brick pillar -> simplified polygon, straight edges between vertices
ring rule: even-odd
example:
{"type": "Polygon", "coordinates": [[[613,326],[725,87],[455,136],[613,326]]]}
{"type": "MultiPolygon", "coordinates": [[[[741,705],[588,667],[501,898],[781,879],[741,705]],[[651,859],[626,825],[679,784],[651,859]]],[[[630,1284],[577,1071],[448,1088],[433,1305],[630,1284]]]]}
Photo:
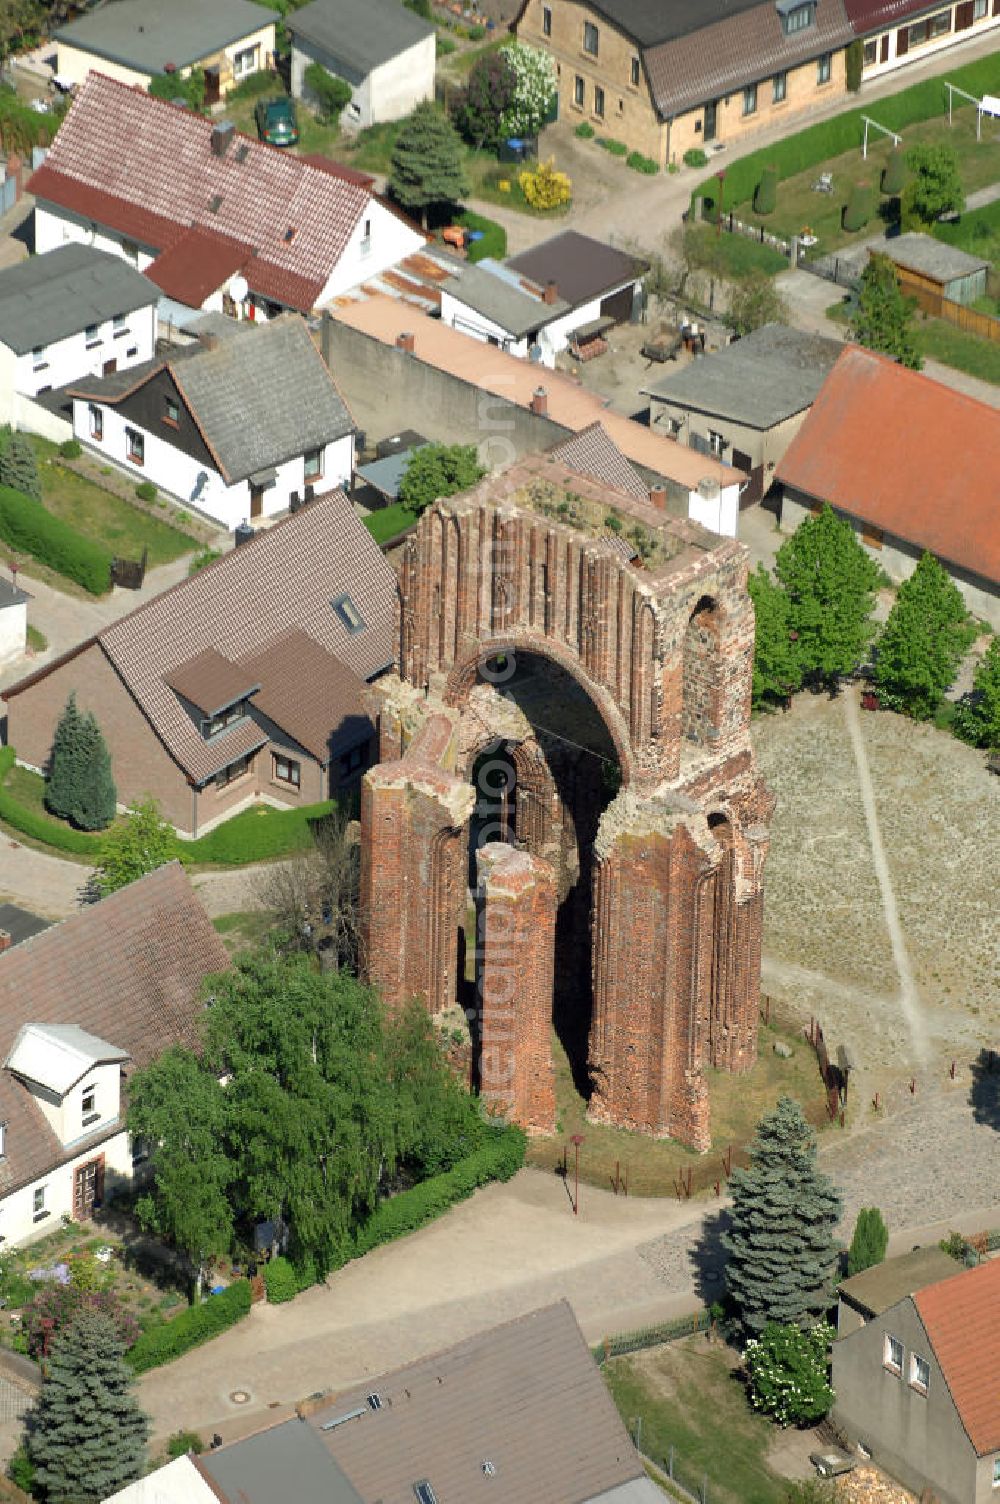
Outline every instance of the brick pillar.
{"type": "Polygon", "coordinates": [[[467,824],[475,798],[472,786],[449,775],[405,758],[370,769],[363,782],[361,808],[361,905],[362,959],[366,979],[379,988],[388,1007],[396,1008],[412,997],[421,997],[432,1014],[452,1004],[456,999],[460,930],[463,924],[466,898],[467,824]]]}
{"type": "Polygon", "coordinates": [[[480,1092],[489,1108],[513,1119],[529,1131],[552,1133],[555,1127],[554,1073],[551,1046],[556,900],[555,872],[549,862],[502,843],[488,843],[477,852],[477,998],[480,1011],[480,1092]]]}

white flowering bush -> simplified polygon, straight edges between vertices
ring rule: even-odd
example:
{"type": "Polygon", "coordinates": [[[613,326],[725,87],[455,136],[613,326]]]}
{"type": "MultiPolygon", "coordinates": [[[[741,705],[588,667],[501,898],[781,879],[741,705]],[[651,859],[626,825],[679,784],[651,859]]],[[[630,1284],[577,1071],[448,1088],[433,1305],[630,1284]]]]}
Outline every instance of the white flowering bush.
{"type": "Polygon", "coordinates": [[[501,134],[504,138],[534,136],[541,130],[557,92],[557,82],[554,62],[548,54],[518,42],[514,42],[500,50],[516,80],[513,98],[501,118],[501,134]]]}
{"type": "Polygon", "coordinates": [[[814,1423],[827,1414],[835,1399],[828,1377],[828,1350],[835,1334],[829,1324],[821,1323],[805,1330],[795,1326],[768,1322],[761,1337],[749,1341],[744,1352],[749,1397],[754,1408],[770,1415],[782,1426],[814,1423]]]}

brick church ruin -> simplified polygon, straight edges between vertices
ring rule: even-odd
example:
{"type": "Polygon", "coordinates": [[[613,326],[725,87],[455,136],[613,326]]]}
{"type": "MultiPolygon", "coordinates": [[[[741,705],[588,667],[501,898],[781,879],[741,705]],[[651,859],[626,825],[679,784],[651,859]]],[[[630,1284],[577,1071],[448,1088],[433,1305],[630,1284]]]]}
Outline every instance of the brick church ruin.
{"type": "Polygon", "coordinates": [[[362,924],[367,973],[392,1007],[418,995],[436,1017],[460,1005],[471,1023],[474,1080],[490,1106],[535,1131],[555,1130],[553,1027],[562,1042],[592,1119],[706,1148],[711,1140],[705,1066],[743,1073],[756,1059],[764,867],[773,801],[755,764],[748,731],[754,625],[744,546],[667,515],[654,491],[646,502],[581,478],[550,458],[531,459],[426,512],[404,547],[399,571],[394,670],[378,682],[381,761],[365,777],[362,799],[362,924]]]}

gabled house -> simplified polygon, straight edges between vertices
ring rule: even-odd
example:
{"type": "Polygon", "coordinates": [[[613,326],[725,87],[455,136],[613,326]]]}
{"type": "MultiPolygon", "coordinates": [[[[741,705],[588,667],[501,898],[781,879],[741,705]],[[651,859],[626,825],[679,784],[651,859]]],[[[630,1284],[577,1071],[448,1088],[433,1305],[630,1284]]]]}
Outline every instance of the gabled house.
{"type": "Polygon", "coordinates": [[[370,762],[375,730],[366,706],[365,684],[390,665],[396,584],[391,568],[343,493],[335,492],[313,501],[6,690],[7,738],[23,764],[42,770],[48,762],[56,726],[71,691],[82,710],[92,710],[107,740],[119,797],[124,803],[151,794],[180,834],[195,836],[256,801],[283,807],[315,804],[356,783],[370,762]]]}
{"type": "Polygon", "coordinates": [[[83,82],[43,164],[34,172],[27,186],[36,199],[35,234],[39,252],[76,240],[107,250],[129,261],[182,305],[259,320],[275,317],[284,308],[305,313],[389,268],[423,246],[425,238],[406,219],[385,205],[355,173],[326,168],[237,132],[231,123],[201,117],[94,71],[83,82]]]}
{"type": "Polygon", "coordinates": [[[487,258],[474,265],[464,263],[440,288],[442,321],[455,329],[549,368],[573,340],[586,341],[605,335],[616,323],[628,321],[641,306],[642,278],[650,267],[647,261],[575,231],[565,231],[502,263],[487,258]]]}
{"type": "Polygon", "coordinates": [[[863,44],[863,81],[867,82],[895,69],[961,43],[1000,26],[1000,8],[989,0],[958,0],[953,4],[936,3],[932,0],[843,0],[853,31],[863,44]]]}
{"type": "Polygon", "coordinates": [[[159,869],[100,902],[0,952],[0,1238],[11,1247],[48,1233],[62,1215],[86,1220],[114,1183],[127,1184],[144,1163],[144,1146],[130,1142],[124,1123],[126,1077],[171,1044],[197,1045],[203,977],[229,968],[228,955],[178,862],[159,869]]]}
{"type": "Polygon", "coordinates": [[[1000,1260],[994,1259],[957,1274],[926,1258],[934,1250],[923,1250],[847,1280],[841,1288],[841,1302],[862,1307],[862,1324],[839,1332],[832,1351],[832,1382],[836,1397],[833,1418],[848,1437],[915,1494],[932,1496],[943,1504],[988,1504],[1000,1486],[1000,1260]],[[867,1275],[877,1276],[857,1290],[867,1275]]]}
{"type": "Polygon", "coordinates": [[[342,125],[353,130],[403,118],[421,101],[434,98],[436,49],[434,25],[392,0],[315,0],[289,13],[286,24],[291,40],[291,93],[308,99],[310,93],[304,74],[313,62],[351,86],[352,95],[342,114],[342,125]]]}
{"type": "Polygon", "coordinates": [[[316,491],[349,484],[354,462],[354,422],[301,317],[288,313],[264,327],[208,317],[208,328],[192,343],[173,347],[136,368],[78,383],[71,390],[74,433],[84,445],[232,530],[244,521],[276,516],[316,491]]]}
{"type": "Polygon", "coordinates": [[[160,0],[119,0],[113,5],[98,6],[52,33],[57,47],[56,77],[64,88],[81,83],[91,70],[98,70],[125,83],[146,88],[154,77],[171,72],[183,77],[198,69],[205,74],[206,104],[212,105],[253,73],[271,67],[275,52],[275,24],[281,19],[277,10],[266,10],[248,0],[170,0],[169,7],[160,0]]]}
{"type": "Polygon", "coordinates": [[[764,127],[793,129],[802,117],[846,92],[845,48],[854,36],[842,0],[641,0],[525,0],[515,23],[518,39],[549,52],[558,67],[560,118],[588,122],[597,130],[652,158],[658,165],[679,164],[688,149],[734,144],[764,127]]]}
{"type": "Polygon", "coordinates": [[[996,409],[858,345],[844,348],[775,474],[781,490],[780,526],[793,531],[802,519],[826,503],[850,522],[860,542],[895,582],[908,577],[925,551],[933,553],[945,567],[973,613],[1000,630],[1000,534],[995,467],[1000,445],[1000,414],[996,409]]]}
{"type": "Polygon", "coordinates": [[[20,427],[21,397],[32,398],[81,377],[128,369],[150,359],[155,346],[158,287],[118,258],[84,245],[72,243],[0,270],[0,420],[20,427]]]}

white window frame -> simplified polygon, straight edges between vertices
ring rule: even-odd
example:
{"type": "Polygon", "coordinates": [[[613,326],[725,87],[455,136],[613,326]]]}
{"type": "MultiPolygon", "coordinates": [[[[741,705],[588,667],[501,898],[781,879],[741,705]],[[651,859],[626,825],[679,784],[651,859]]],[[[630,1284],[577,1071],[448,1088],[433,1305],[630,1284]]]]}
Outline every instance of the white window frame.
{"type": "Polygon", "coordinates": [[[112,325],[112,334],[113,338],[118,338],[129,333],[126,314],[117,314],[113,316],[112,325]]]}
{"type": "Polygon", "coordinates": [[[909,1379],[910,1386],[918,1392],[924,1395],[928,1394],[930,1371],[929,1361],[915,1352],[910,1352],[909,1379]],[[925,1375],[922,1379],[919,1375],[921,1366],[925,1375]]]}
{"type": "Polygon", "coordinates": [[[144,466],[145,460],[145,436],[141,431],[126,425],[125,431],[126,457],[129,463],[140,466],[144,466]],[[137,455],[133,450],[138,450],[137,455]]]}
{"type": "Polygon", "coordinates": [[[96,1081],[83,1088],[81,1096],[81,1109],[83,1125],[86,1126],[100,1118],[100,1114],[96,1107],[97,1097],[96,1081]],[[86,1104],[90,1098],[90,1107],[86,1104]]]}
{"type": "Polygon", "coordinates": [[[902,1376],[905,1351],[903,1343],[887,1332],[884,1337],[883,1360],[883,1365],[887,1371],[898,1377],[902,1376]],[[897,1362],[894,1354],[897,1350],[899,1355],[897,1362]]]}
{"type": "Polygon", "coordinates": [[[86,326],[85,333],[85,342],[87,350],[99,347],[101,343],[100,329],[99,325],[86,326]]]}
{"type": "Polygon", "coordinates": [[[878,62],[879,52],[879,38],[870,38],[864,42],[863,53],[863,67],[868,68],[876,66],[878,62]]]}
{"type": "Polygon", "coordinates": [[[996,1456],[993,1461],[993,1469],[992,1486],[995,1488],[1000,1488],[1000,1456],[996,1456]]]}
{"type": "Polygon", "coordinates": [[[46,1200],[47,1184],[43,1184],[42,1186],[36,1187],[33,1192],[33,1220],[37,1222],[49,1214],[45,1204],[46,1200]]]}
{"type": "Polygon", "coordinates": [[[48,369],[48,362],[46,358],[47,346],[35,347],[32,351],[32,370],[36,372],[48,369]]]}
{"type": "Polygon", "coordinates": [[[709,429],[708,432],[708,439],[711,452],[715,457],[721,457],[729,446],[729,442],[725,437],[723,433],[709,429]]]}
{"type": "Polygon", "coordinates": [[[363,256],[370,254],[372,246],[371,219],[369,218],[364,220],[363,225],[363,231],[360,244],[360,254],[363,256]]]}
{"type": "Polygon", "coordinates": [[[256,43],[249,47],[242,48],[234,52],[232,61],[234,78],[238,80],[242,80],[259,70],[260,44],[256,43]],[[249,66],[244,62],[248,57],[250,61],[249,66]]]}
{"type": "Polygon", "coordinates": [[[89,429],[90,437],[97,442],[103,442],[104,430],[104,416],[103,409],[96,403],[88,403],[89,429]]]}
{"type": "Polygon", "coordinates": [[[986,18],[989,13],[989,5],[988,0],[974,0],[973,19],[974,23],[986,18]]]}

